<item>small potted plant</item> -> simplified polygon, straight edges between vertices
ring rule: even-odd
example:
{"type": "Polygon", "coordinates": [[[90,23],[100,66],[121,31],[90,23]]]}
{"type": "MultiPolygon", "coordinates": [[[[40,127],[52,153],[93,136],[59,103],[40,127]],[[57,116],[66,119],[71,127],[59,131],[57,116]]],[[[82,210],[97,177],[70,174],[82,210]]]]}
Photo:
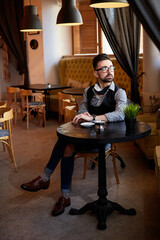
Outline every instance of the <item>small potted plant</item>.
{"type": "Polygon", "coordinates": [[[135,130],[136,117],[139,112],[141,109],[141,108],[138,104],[130,103],[131,104],[127,104],[125,108],[124,107],[123,111],[125,115],[126,131],[129,131],[130,132],[135,130]]]}

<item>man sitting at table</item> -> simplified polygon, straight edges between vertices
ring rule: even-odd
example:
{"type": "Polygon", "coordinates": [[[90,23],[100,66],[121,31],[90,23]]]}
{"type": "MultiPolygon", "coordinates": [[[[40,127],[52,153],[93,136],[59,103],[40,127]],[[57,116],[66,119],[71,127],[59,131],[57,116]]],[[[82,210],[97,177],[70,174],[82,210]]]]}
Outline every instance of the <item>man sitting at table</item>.
{"type": "MultiPolygon", "coordinates": [[[[105,54],[100,54],[93,58],[93,63],[94,73],[97,79],[97,83],[94,85],[85,89],[84,91],[83,100],[80,106],[78,113],[73,120],[73,123],[77,123],[83,121],[104,120],[102,121],[111,122],[120,121],[124,120],[124,116],[123,109],[127,102],[126,92],[122,89],[115,85],[113,81],[114,77],[114,67],[109,57],[105,54]]],[[[57,216],[63,213],[66,207],[70,205],[70,196],[69,196],[72,177],[74,165],[74,157],[76,152],[84,149],[86,150],[86,146],[77,146],[72,144],[64,143],[59,138],[54,147],[49,161],[40,176],[39,176],[30,182],[25,183],[21,185],[21,188],[27,191],[35,192],[44,189],[48,189],[50,182],[50,177],[54,171],[60,160],[61,160],[61,189],[62,195],[57,202],[54,207],[52,211],[52,216],[57,216]]],[[[87,146],[87,150],[91,149],[91,147],[87,146]]]]}

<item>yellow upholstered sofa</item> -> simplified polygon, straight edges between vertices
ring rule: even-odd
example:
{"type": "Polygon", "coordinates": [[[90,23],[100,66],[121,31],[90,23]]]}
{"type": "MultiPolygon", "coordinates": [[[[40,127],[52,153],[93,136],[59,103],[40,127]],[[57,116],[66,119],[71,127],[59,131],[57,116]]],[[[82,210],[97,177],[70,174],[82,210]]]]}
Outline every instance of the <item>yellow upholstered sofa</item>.
{"type": "MultiPolygon", "coordinates": [[[[156,146],[159,145],[160,145],[160,129],[157,129],[156,126],[156,114],[152,113],[143,113],[145,114],[140,114],[137,116],[137,120],[140,121],[142,121],[148,123],[151,127],[151,134],[148,136],[147,137],[136,140],[135,142],[138,146],[146,158],[146,159],[150,160],[154,160],[154,151],[156,146]]],[[[152,163],[151,161],[150,163],[152,163]]]]}
{"type": "MultiPolygon", "coordinates": [[[[67,82],[72,82],[76,81],[81,83],[82,84],[82,88],[84,83],[88,83],[90,85],[94,84],[96,81],[96,77],[95,79],[93,71],[94,72],[92,64],[93,57],[69,57],[67,58],[63,58],[59,61],[58,66],[59,80],[61,85],[66,85],[69,83],[67,82]]],[[[120,87],[121,87],[126,90],[126,92],[129,99],[131,95],[131,81],[127,74],[124,71],[119,64],[116,58],[111,58],[112,61],[114,66],[116,67],[115,72],[114,82],[120,87]]],[[[137,75],[140,75],[143,71],[143,59],[144,58],[140,57],[137,75]]],[[[141,97],[142,95],[143,79],[143,75],[138,80],[139,86],[139,90],[141,97]]]]}
{"type": "MultiPolygon", "coordinates": [[[[92,64],[93,58],[92,56],[88,57],[88,56],[84,57],[78,56],[72,56],[70,57],[62,57],[58,63],[58,67],[59,83],[61,85],[69,85],[73,87],[85,88],[86,87],[95,83],[96,81],[92,64]]],[[[116,68],[115,71],[115,75],[114,82],[120,87],[126,90],[127,95],[130,100],[131,94],[131,81],[127,74],[124,71],[120,66],[116,58],[111,58],[112,62],[113,60],[113,64],[116,68]]],[[[54,112],[58,111],[57,96],[57,90],[53,90],[51,93],[51,111],[55,111],[54,112]]],[[[144,58],[140,57],[139,62],[138,71],[137,75],[139,76],[143,71],[143,59],[144,58]]],[[[139,90],[141,98],[142,98],[143,76],[142,76],[138,79],[139,85],[139,90]]]]}

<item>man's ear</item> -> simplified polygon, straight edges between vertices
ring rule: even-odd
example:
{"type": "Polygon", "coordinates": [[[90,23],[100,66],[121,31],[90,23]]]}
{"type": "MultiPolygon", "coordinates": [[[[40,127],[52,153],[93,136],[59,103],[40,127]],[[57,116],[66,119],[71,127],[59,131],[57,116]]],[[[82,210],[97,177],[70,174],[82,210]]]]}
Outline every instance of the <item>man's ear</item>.
{"type": "Polygon", "coordinates": [[[97,79],[99,76],[97,71],[94,71],[94,74],[97,79]]]}

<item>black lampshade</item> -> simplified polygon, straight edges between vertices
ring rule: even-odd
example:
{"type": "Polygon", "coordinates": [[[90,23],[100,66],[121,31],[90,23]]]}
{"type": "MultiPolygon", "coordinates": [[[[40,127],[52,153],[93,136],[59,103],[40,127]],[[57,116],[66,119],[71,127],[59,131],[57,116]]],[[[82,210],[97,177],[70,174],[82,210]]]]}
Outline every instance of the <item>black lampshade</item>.
{"type": "Polygon", "coordinates": [[[129,6],[129,3],[125,0],[91,0],[90,3],[90,7],[99,8],[118,8],[125,7],[129,6]]]}
{"type": "Polygon", "coordinates": [[[79,25],[83,24],[82,18],[80,13],[78,9],[76,7],[76,0],[62,0],[62,7],[59,12],[57,18],[57,23],[55,23],[59,25],[72,26],[79,25]]]}
{"type": "Polygon", "coordinates": [[[29,6],[25,6],[24,11],[24,16],[22,22],[20,31],[23,32],[29,32],[38,31],[42,31],[42,26],[40,20],[37,15],[37,7],[32,5],[27,5],[29,6]]]}

